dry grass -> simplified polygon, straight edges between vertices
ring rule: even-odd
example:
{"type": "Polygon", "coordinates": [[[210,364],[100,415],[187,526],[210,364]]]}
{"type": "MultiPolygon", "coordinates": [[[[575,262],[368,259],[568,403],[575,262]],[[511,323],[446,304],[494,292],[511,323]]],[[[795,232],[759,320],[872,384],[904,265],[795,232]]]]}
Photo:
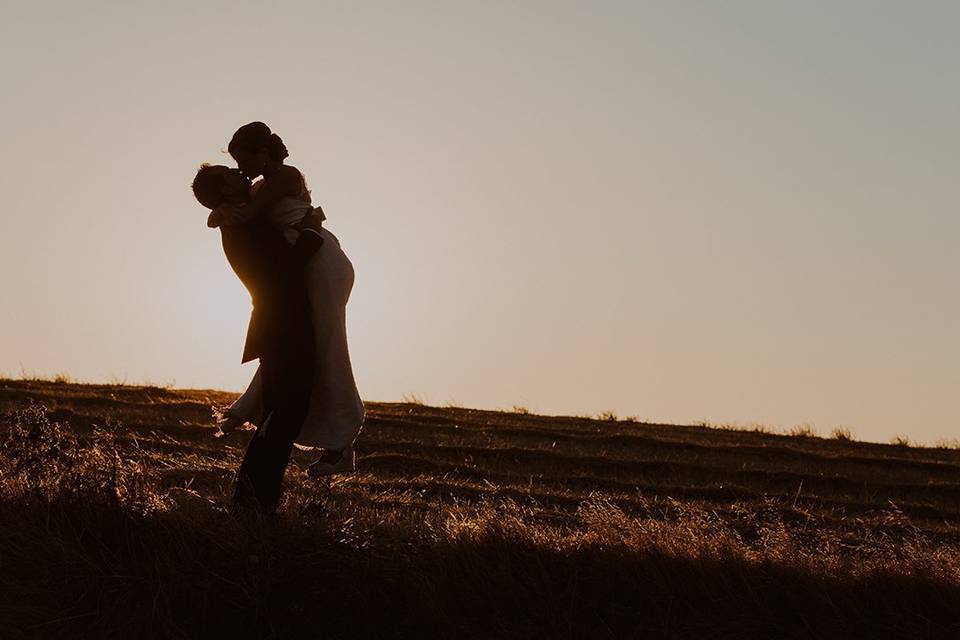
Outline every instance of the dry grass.
{"type": "Polygon", "coordinates": [[[668,425],[535,416],[408,404],[374,405],[360,443],[359,472],[327,491],[299,473],[310,457],[298,451],[287,474],[285,501],[276,520],[240,524],[225,515],[233,474],[249,433],[224,441],[211,438],[210,404],[224,404],[231,396],[219,392],[0,380],[0,590],[0,637],[130,637],[799,638],[948,638],[960,634],[960,452],[668,425]]]}
{"type": "Polygon", "coordinates": [[[912,441],[909,437],[902,434],[897,434],[891,439],[891,444],[898,446],[905,447],[909,447],[913,445],[912,441]]]}
{"type": "Polygon", "coordinates": [[[836,440],[843,442],[853,442],[855,439],[850,429],[843,427],[835,427],[831,432],[831,437],[836,440]]]}
{"type": "Polygon", "coordinates": [[[418,405],[424,405],[425,403],[423,399],[418,395],[414,393],[404,394],[402,397],[403,402],[407,404],[418,405]]]}
{"type": "Polygon", "coordinates": [[[795,437],[812,438],[818,437],[815,429],[811,425],[801,424],[792,427],[786,431],[787,435],[795,437]]]}

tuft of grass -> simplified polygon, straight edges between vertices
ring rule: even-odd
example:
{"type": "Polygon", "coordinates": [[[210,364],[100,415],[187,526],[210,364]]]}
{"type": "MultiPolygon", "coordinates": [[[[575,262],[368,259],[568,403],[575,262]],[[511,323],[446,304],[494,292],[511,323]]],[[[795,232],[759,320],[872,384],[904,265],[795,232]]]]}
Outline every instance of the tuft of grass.
{"type": "Polygon", "coordinates": [[[516,405],[516,404],[512,406],[511,411],[516,414],[526,415],[530,415],[530,411],[529,408],[523,405],[516,405]]]}
{"type": "Polygon", "coordinates": [[[808,424],[799,424],[792,427],[786,431],[786,435],[794,437],[813,438],[819,437],[814,428],[808,424]]]}
{"type": "Polygon", "coordinates": [[[913,446],[911,441],[909,437],[901,434],[896,434],[892,439],[890,443],[896,446],[905,447],[909,447],[913,446]]]}
{"type": "Polygon", "coordinates": [[[424,400],[418,395],[414,393],[411,393],[402,395],[402,400],[404,403],[422,406],[425,404],[424,400]]]}
{"type": "Polygon", "coordinates": [[[831,437],[836,440],[843,442],[854,442],[854,437],[850,429],[845,427],[835,427],[831,432],[831,437]]]}
{"type": "Polygon", "coordinates": [[[604,421],[609,421],[613,422],[618,421],[618,415],[613,411],[604,411],[598,414],[598,419],[604,421]]]}

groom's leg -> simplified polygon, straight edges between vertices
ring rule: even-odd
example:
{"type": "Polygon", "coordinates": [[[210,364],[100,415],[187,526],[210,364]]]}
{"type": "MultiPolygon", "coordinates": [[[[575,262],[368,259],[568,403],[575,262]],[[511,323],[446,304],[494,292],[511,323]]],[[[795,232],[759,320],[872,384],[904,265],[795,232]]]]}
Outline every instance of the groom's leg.
{"type": "Polygon", "coordinates": [[[308,412],[313,380],[314,356],[312,333],[308,318],[286,327],[290,330],[280,342],[264,352],[261,363],[265,407],[270,417],[257,431],[248,448],[240,470],[235,498],[238,507],[258,507],[269,514],[275,510],[281,494],[283,477],[293,446],[308,412]]]}

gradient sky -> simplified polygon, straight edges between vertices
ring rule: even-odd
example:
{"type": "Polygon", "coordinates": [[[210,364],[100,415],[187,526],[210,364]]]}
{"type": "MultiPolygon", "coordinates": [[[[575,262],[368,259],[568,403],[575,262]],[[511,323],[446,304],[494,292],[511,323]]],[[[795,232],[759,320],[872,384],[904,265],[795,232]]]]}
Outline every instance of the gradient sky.
{"type": "Polygon", "coordinates": [[[354,366],[364,399],[390,401],[414,393],[429,403],[581,414],[609,411],[655,421],[815,426],[822,434],[845,425],[859,438],[884,441],[898,433],[925,442],[958,437],[960,384],[959,208],[960,4],[954,2],[718,1],[710,2],[588,2],[6,3],[0,30],[1,117],[0,372],[241,390],[253,369],[238,364],[250,303],[187,186],[200,161],[228,162],[223,150],[237,125],[262,119],[282,136],[358,271],[347,315],[354,366]]]}

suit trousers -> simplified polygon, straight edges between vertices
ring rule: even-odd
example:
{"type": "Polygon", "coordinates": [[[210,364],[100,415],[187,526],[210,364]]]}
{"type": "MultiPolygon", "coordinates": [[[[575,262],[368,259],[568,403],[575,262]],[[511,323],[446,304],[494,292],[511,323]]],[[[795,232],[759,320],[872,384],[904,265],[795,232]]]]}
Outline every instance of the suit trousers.
{"type": "Polygon", "coordinates": [[[274,513],[281,497],[283,477],[292,452],[293,444],[300,431],[308,412],[313,384],[315,361],[314,354],[315,346],[309,311],[305,304],[295,304],[289,314],[270,323],[274,331],[267,332],[260,358],[260,364],[264,397],[264,420],[258,427],[249,444],[239,471],[234,498],[234,510],[256,510],[268,514],[274,513]]]}

